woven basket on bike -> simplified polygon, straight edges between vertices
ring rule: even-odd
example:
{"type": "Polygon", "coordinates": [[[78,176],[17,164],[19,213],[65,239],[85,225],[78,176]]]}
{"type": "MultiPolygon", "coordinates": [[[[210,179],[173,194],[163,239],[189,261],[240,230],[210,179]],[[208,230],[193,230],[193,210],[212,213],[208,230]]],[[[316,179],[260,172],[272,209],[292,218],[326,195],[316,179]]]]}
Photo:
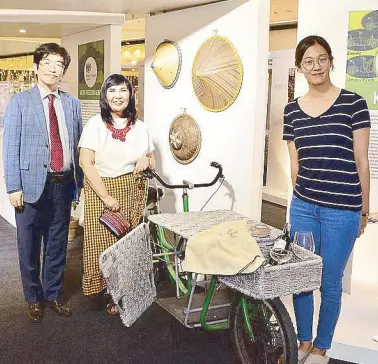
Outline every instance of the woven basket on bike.
{"type": "MultiPolygon", "coordinates": [[[[254,298],[264,300],[294,294],[313,291],[320,288],[322,272],[322,257],[311,253],[306,260],[301,260],[294,255],[293,259],[289,262],[284,264],[275,266],[269,265],[263,266],[251,274],[241,274],[234,276],[218,276],[219,280],[227,286],[254,298]]],[[[266,259],[269,259],[269,251],[273,244],[261,245],[262,253],[266,259]]],[[[304,250],[303,248],[297,247],[298,250],[304,250]]]]}
{"type": "MultiPolygon", "coordinates": [[[[226,285],[256,299],[269,299],[286,295],[316,290],[320,287],[322,268],[322,258],[314,254],[305,260],[294,259],[288,263],[277,266],[264,265],[253,273],[249,274],[241,274],[233,276],[218,276],[219,280],[226,285]]],[[[246,219],[248,228],[252,231],[255,226],[261,223],[231,211],[227,210],[215,210],[217,211],[199,212],[193,212],[173,214],[165,214],[155,215],[149,218],[153,222],[187,239],[197,233],[208,229],[223,222],[228,221],[246,219]]],[[[283,233],[277,229],[271,228],[271,232],[269,236],[265,237],[255,237],[260,247],[265,258],[269,259],[269,252],[273,245],[275,240],[283,233]]]]}
{"type": "Polygon", "coordinates": [[[121,319],[125,326],[130,327],[152,303],[156,295],[156,288],[151,278],[151,274],[153,266],[152,261],[152,254],[149,237],[149,230],[147,224],[142,223],[116,243],[103,252],[100,257],[100,266],[109,291],[113,299],[117,306],[121,319]]]}

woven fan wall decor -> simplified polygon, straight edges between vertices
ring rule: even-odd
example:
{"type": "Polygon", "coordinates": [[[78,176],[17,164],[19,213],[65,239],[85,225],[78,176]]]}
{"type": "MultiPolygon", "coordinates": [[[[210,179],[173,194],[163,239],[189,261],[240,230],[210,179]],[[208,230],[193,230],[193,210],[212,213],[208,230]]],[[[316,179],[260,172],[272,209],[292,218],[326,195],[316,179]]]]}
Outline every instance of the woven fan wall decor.
{"type": "Polygon", "coordinates": [[[189,115],[185,114],[180,114],[175,118],[171,124],[169,132],[169,139],[170,149],[175,160],[181,164],[188,164],[192,162],[197,156],[201,148],[201,134],[199,126],[194,118],[189,115]]]}
{"type": "Polygon", "coordinates": [[[164,40],[156,48],[151,67],[162,86],[167,89],[172,88],[176,83],[178,79],[181,70],[182,58],[181,51],[177,43],[168,40],[164,40]]]}
{"type": "Polygon", "coordinates": [[[243,66],[239,55],[232,43],[227,38],[216,35],[210,38],[203,43],[197,53],[193,62],[192,73],[192,82],[195,94],[203,107],[209,111],[218,112],[225,110],[235,101],[241,89],[243,78],[243,66]]]}

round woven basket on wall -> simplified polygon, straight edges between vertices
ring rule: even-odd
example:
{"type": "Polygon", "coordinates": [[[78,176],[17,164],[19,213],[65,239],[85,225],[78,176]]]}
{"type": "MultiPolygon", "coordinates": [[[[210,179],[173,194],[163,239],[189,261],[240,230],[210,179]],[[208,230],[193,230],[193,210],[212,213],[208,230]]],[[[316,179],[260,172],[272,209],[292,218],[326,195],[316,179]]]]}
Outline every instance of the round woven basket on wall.
{"type": "Polygon", "coordinates": [[[181,164],[188,164],[192,162],[197,156],[201,148],[201,134],[199,126],[194,118],[189,115],[185,114],[180,114],[175,118],[171,124],[169,132],[169,139],[170,149],[175,160],[181,164]]]}
{"type": "Polygon", "coordinates": [[[236,99],[241,89],[243,78],[243,66],[239,55],[232,43],[226,38],[221,36],[215,35],[204,42],[198,51],[193,62],[192,73],[192,82],[194,91],[199,101],[204,108],[210,111],[219,112],[228,108],[236,99]]]}
{"type": "Polygon", "coordinates": [[[151,66],[156,76],[163,87],[168,89],[173,87],[176,83],[180,74],[182,59],[181,51],[177,43],[169,40],[165,40],[159,44],[156,49],[151,66]]]}

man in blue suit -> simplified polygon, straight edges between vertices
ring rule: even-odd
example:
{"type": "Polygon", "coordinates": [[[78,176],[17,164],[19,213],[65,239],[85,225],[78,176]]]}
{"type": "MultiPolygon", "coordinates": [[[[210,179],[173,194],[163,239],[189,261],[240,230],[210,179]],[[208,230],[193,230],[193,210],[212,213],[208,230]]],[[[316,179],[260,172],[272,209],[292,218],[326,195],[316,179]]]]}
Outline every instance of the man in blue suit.
{"type": "Polygon", "coordinates": [[[38,84],[31,89],[15,95],[10,99],[4,118],[3,157],[6,186],[10,201],[15,208],[19,259],[24,294],[27,302],[27,316],[33,322],[40,322],[43,317],[43,310],[45,306],[52,308],[59,316],[72,317],[72,310],[60,300],[65,265],[72,196],[75,191],[82,187],[83,179],[78,160],[78,143],[82,129],[81,110],[79,100],[59,90],[58,86],[70,63],[70,57],[65,49],[54,43],[47,43],[38,47],[34,54],[34,69],[38,78],[38,84]],[[42,237],[43,239],[43,251],[42,274],[40,256],[42,237]]]}

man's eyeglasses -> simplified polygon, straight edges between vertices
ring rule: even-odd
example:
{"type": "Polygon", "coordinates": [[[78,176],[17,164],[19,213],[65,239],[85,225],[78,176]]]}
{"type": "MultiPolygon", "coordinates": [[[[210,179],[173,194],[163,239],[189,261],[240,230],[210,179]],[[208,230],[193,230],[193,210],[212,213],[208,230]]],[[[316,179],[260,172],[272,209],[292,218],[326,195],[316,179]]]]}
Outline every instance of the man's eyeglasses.
{"type": "Polygon", "coordinates": [[[65,69],[64,64],[61,62],[52,62],[48,60],[42,60],[41,62],[40,60],[39,66],[46,69],[51,69],[49,68],[53,67],[57,70],[61,70],[60,71],[65,69]]]}
{"type": "Polygon", "coordinates": [[[327,56],[323,55],[315,59],[311,58],[306,58],[301,64],[304,70],[308,71],[312,71],[314,69],[316,61],[321,67],[322,67],[327,65],[330,60],[331,59],[327,56]]]}

